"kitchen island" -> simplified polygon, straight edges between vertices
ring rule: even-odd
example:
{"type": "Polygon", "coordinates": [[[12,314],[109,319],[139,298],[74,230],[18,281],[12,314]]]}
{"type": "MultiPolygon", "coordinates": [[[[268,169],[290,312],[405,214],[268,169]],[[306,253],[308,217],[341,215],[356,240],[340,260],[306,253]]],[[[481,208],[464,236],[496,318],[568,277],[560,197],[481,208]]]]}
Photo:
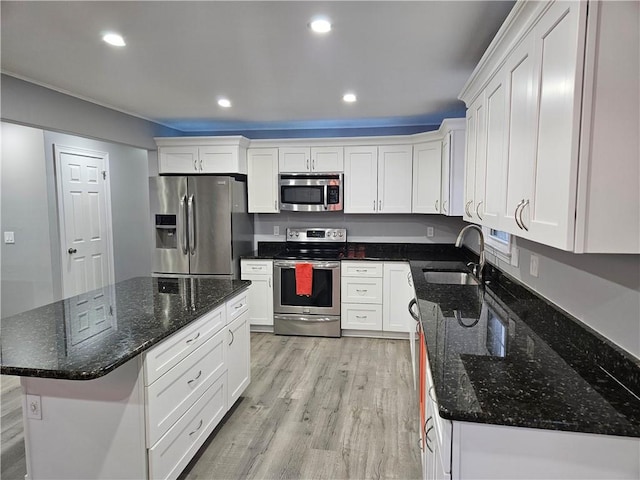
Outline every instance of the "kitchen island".
{"type": "Polygon", "coordinates": [[[250,282],[204,278],[163,278],[139,277],[26,312],[2,320],[0,373],[21,376],[28,478],[175,478],[202,444],[249,383],[249,336],[246,295],[250,282]]]}

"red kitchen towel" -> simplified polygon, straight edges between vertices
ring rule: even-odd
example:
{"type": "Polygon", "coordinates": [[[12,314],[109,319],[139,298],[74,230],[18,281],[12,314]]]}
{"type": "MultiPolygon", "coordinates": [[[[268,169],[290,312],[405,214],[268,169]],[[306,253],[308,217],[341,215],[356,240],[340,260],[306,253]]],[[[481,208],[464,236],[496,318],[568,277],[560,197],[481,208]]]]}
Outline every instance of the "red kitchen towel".
{"type": "Polygon", "coordinates": [[[296,290],[296,294],[300,296],[311,296],[312,290],[312,284],[313,268],[312,264],[308,263],[297,263],[295,266],[296,290]]]}

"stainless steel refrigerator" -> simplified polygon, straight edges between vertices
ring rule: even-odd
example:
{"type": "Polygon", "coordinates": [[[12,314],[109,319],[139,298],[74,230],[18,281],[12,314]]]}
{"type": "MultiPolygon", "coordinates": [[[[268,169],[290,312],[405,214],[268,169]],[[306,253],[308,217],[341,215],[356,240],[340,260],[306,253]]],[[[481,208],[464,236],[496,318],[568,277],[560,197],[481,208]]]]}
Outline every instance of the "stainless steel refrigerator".
{"type": "Polygon", "coordinates": [[[161,176],[149,178],[150,203],[154,236],[153,270],[155,274],[202,275],[216,275],[231,278],[240,278],[240,256],[252,252],[253,230],[252,215],[247,213],[247,201],[246,182],[230,176],[161,176]]]}

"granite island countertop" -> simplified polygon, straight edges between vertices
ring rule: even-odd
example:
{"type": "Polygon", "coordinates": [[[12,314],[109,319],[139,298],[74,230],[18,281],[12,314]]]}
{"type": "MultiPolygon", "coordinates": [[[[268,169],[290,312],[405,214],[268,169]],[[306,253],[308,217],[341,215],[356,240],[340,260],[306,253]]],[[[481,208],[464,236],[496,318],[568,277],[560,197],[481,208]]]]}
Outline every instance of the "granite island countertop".
{"type": "Polygon", "coordinates": [[[103,289],[60,301],[2,319],[0,341],[0,374],[78,380],[89,380],[105,375],[223,303],[249,286],[251,281],[204,278],[137,277],[117,283],[103,289]],[[83,320],[84,312],[98,319],[88,322],[83,320]]]}

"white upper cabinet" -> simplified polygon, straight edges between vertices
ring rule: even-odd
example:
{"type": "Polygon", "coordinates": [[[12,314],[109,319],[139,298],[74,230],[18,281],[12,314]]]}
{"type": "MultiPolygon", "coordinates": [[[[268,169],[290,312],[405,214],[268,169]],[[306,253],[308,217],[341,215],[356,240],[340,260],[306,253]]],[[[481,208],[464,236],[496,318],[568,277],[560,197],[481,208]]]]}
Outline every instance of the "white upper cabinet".
{"type": "Polygon", "coordinates": [[[638,189],[640,146],[637,133],[640,127],[640,3],[636,2],[518,2],[460,95],[467,104],[467,147],[465,197],[465,219],[503,230],[530,240],[568,251],[598,253],[640,253],[640,194],[638,189]],[[478,192],[478,176],[482,177],[482,192],[478,192]],[[486,127],[482,130],[482,117],[486,127]]]}
{"type": "Polygon", "coordinates": [[[391,146],[378,146],[378,213],[411,213],[412,193],[412,145],[395,145],[391,146]]]}
{"type": "Polygon", "coordinates": [[[505,230],[504,221],[504,199],[505,183],[504,179],[506,151],[506,124],[507,120],[506,109],[506,82],[504,67],[495,76],[488,85],[486,89],[486,112],[487,116],[486,123],[487,127],[485,180],[484,191],[484,202],[478,210],[482,224],[494,229],[505,230]]]}
{"type": "Polygon", "coordinates": [[[158,146],[158,166],[160,174],[247,174],[247,151],[248,139],[238,136],[231,137],[163,137],[155,139],[158,146]]]}
{"type": "MultiPolygon", "coordinates": [[[[449,216],[462,216],[464,203],[464,173],[465,151],[465,119],[446,119],[440,128],[445,132],[442,142],[442,151],[441,190],[440,213],[449,216]]],[[[414,184],[414,202],[415,200],[415,182],[414,184]]]]}
{"type": "Polygon", "coordinates": [[[345,147],[344,194],[345,192],[344,213],[373,213],[377,212],[378,166],[378,147],[373,146],[345,147]]]}
{"type": "Polygon", "coordinates": [[[464,205],[463,216],[465,220],[476,223],[480,222],[479,212],[484,202],[484,168],[486,160],[486,152],[485,148],[486,138],[486,119],[485,98],[483,93],[473,103],[467,110],[467,127],[466,132],[467,138],[465,162],[464,187],[464,205]]]}
{"type": "Polygon", "coordinates": [[[413,202],[412,209],[413,213],[441,213],[442,202],[441,201],[441,192],[443,175],[442,168],[442,142],[438,141],[433,141],[415,145],[413,149],[413,202]]]}
{"type": "Polygon", "coordinates": [[[250,148],[247,155],[248,159],[248,176],[247,180],[248,184],[248,209],[249,213],[279,213],[278,192],[278,148],[250,148]]]}
{"type": "Polygon", "coordinates": [[[341,173],[344,169],[344,148],[340,146],[332,146],[322,147],[279,147],[279,171],[282,173],[302,173],[307,172],[330,173],[341,173]]]}
{"type": "Polygon", "coordinates": [[[344,184],[345,198],[344,213],[411,213],[412,167],[412,145],[386,145],[384,146],[365,146],[345,147],[345,161],[344,184]]]}

